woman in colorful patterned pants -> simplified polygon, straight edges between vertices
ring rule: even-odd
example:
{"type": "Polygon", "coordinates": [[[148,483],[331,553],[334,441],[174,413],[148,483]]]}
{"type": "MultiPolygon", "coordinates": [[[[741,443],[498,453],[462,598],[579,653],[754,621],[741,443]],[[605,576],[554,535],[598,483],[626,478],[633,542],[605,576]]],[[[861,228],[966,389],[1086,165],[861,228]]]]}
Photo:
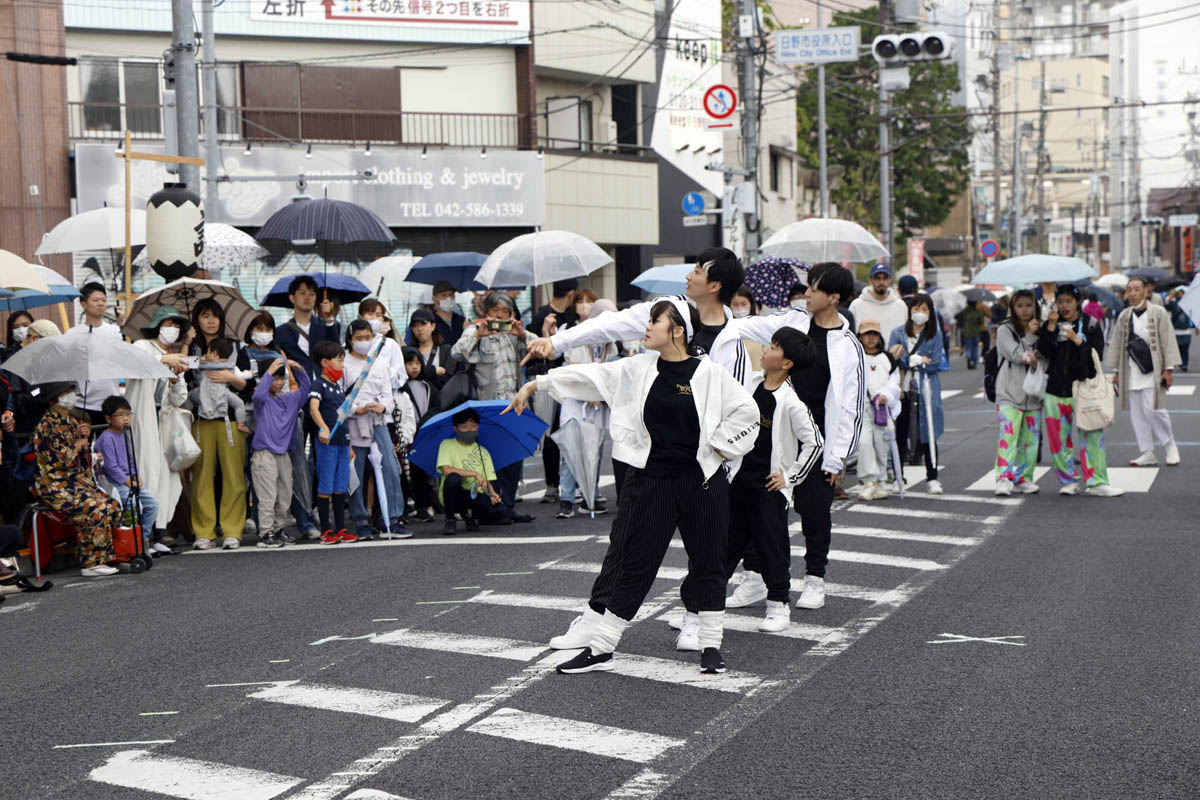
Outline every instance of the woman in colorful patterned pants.
{"type": "Polygon", "coordinates": [[[38,466],[34,489],[42,504],[68,517],[77,531],[77,554],[82,566],[81,574],[88,578],[115,574],[117,569],[107,564],[113,557],[112,531],[119,519],[121,505],[89,480],[90,470],[85,460],[90,452],[88,436],[91,427],[72,418],[70,412],[78,401],[75,384],[64,382],[42,385],[42,393],[49,406],[34,432],[34,443],[38,466]]]}
{"type": "Polygon", "coordinates": [[[1023,289],[1014,294],[1011,302],[1012,316],[998,327],[996,335],[998,357],[1000,364],[996,379],[997,412],[1000,429],[995,474],[996,482],[995,495],[1008,496],[1015,492],[1023,494],[1037,493],[1038,489],[1034,479],[1042,414],[1042,394],[1029,394],[1026,388],[1026,379],[1030,372],[1046,366],[1046,360],[1037,354],[1037,333],[1039,329],[1036,300],[1032,292],[1023,289]]]}

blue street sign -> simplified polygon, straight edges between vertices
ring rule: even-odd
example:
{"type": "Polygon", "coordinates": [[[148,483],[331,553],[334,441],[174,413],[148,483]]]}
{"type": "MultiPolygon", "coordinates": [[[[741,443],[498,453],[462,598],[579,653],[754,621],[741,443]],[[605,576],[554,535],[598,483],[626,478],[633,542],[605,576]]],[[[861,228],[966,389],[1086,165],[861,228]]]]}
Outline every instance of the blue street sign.
{"type": "Polygon", "coordinates": [[[684,195],[682,202],[682,208],[685,214],[692,216],[698,215],[703,213],[705,208],[705,203],[702,195],[698,192],[690,192],[684,195]]]}

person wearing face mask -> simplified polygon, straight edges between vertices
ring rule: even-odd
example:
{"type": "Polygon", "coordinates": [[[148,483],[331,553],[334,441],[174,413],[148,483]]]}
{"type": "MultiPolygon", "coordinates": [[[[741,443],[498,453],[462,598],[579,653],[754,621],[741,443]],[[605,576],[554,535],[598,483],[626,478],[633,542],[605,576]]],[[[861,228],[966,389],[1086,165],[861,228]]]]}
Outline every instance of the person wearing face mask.
{"type": "Polygon", "coordinates": [[[434,285],[432,292],[434,323],[443,343],[453,347],[461,336],[465,325],[465,317],[461,314],[456,298],[457,293],[453,284],[448,281],[440,281],[434,285]]]}
{"type": "Polygon", "coordinates": [[[26,337],[33,322],[32,317],[26,310],[11,312],[7,325],[6,347],[0,357],[0,362],[5,361],[20,349],[26,337]]]}
{"type": "MultiPolygon", "coordinates": [[[[462,368],[462,363],[451,355],[451,346],[443,341],[433,313],[426,309],[420,307],[411,315],[409,327],[409,337],[411,348],[417,353],[421,366],[420,377],[439,390],[450,378],[462,368]]],[[[408,362],[406,357],[406,370],[408,362]]]]}
{"type": "Polygon", "coordinates": [[[137,464],[137,472],[142,484],[142,491],[153,496],[158,505],[158,514],[153,529],[153,546],[160,553],[170,550],[162,542],[164,532],[175,511],[182,493],[182,481],[180,473],[169,471],[160,434],[159,418],[163,409],[183,407],[187,399],[187,389],[181,352],[184,333],[188,325],[187,317],[172,306],[163,305],[156,308],[149,324],[141,329],[142,337],[133,344],[159,360],[172,371],[172,378],[127,380],[125,396],[131,407],[131,425],[137,464]]]}
{"type": "MultiPolygon", "coordinates": [[[[359,487],[350,497],[350,515],[359,540],[372,540],[375,535],[367,508],[368,473],[373,452],[379,462],[384,486],[375,486],[376,494],[383,492],[388,508],[387,530],[394,538],[409,538],[412,534],[403,527],[405,503],[401,482],[400,468],[387,426],[395,408],[395,397],[387,372],[387,366],[377,358],[363,379],[354,402],[351,416],[345,422],[353,455],[351,467],[357,475],[359,487]]],[[[340,382],[341,390],[348,396],[365,371],[371,353],[377,345],[370,324],[361,318],[351,322],[347,331],[347,350],[340,382]]],[[[381,511],[382,503],[375,502],[377,514],[381,511]]],[[[383,529],[382,519],[378,528],[383,529]]]]}
{"type": "Polygon", "coordinates": [[[274,359],[279,358],[282,351],[276,340],[276,323],[270,311],[262,310],[252,318],[243,341],[245,345],[245,351],[254,366],[273,363],[274,359]]]}
{"type": "Polygon", "coordinates": [[[481,520],[507,517],[508,513],[495,484],[497,477],[489,451],[478,443],[479,415],[473,408],[466,408],[453,414],[451,419],[456,437],[444,439],[439,446],[436,465],[440,477],[439,498],[445,509],[444,535],[456,534],[456,515],[462,516],[468,532],[478,531],[481,520]]]}
{"type": "MultiPolygon", "coordinates": [[[[758,315],[761,309],[749,287],[742,285],[730,301],[729,306],[733,319],[743,319],[758,315]]],[[[750,339],[743,339],[751,369],[758,373],[761,369],[761,359],[764,348],[762,344],[750,339]]]]}
{"type": "Polygon", "coordinates": [[[793,310],[802,311],[806,310],[806,289],[804,285],[798,283],[789,288],[788,299],[788,307],[793,310]]]}
{"type": "Polygon", "coordinates": [[[49,406],[34,432],[34,446],[38,466],[35,482],[36,493],[42,505],[69,518],[77,533],[77,556],[81,564],[81,576],[98,577],[116,574],[118,569],[107,564],[113,557],[112,531],[120,517],[120,504],[90,481],[90,425],[75,420],[70,413],[79,404],[80,396],[73,382],[56,382],[40,385],[40,393],[49,406]]]}
{"type": "MultiPolygon", "coordinates": [[[[917,441],[925,464],[928,493],[941,494],[944,490],[938,478],[939,457],[935,442],[943,432],[944,423],[939,372],[944,352],[944,345],[938,317],[934,312],[931,298],[926,294],[918,294],[912,299],[907,323],[892,330],[889,340],[889,352],[902,366],[902,382],[905,394],[910,397],[910,411],[905,425],[918,425],[917,441]]],[[[906,436],[908,428],[901,435],[898,424],[898,436],[906,436]]]]}
{"type": "Polygon", "coordinates": [[[367,322],[373,337],[373,344],[378,345],[382,339],[383,347],[376,361],[385,365],[393,391],[398,391],[407,380],[407,373],[405,369],[402,349],[390,315],[385,305],[377,299],[367,298],[360,302],[358,308],[358,318],[367,322]]]}

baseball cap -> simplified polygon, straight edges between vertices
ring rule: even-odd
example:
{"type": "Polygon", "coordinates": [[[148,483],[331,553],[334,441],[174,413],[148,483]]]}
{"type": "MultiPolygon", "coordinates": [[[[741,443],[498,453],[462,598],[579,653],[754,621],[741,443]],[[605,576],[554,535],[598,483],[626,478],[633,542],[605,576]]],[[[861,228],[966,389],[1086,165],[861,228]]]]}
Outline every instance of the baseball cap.
{"type": "Polygon", "coordinates": [[[873,277],[881,274],[890,276],[893,274],[891,268],[886,264],[881,262],[874,265],[869,272],[869,277],[873,277]]]}
{"type": "Polygon", "coordinates": [[[429,323],[434,323],[434,319],[433,314],[426,309],[417,309],[412,314],[410,318],[410,325],[420,322],[429,323]]]}
{"type": "Polygon", "coordinates": [[[901,293],[912,293],[917,291],[919,287],[918,281],[912,275],[906,275],[899,278],[897,285],[898,289],[901,293]]]}

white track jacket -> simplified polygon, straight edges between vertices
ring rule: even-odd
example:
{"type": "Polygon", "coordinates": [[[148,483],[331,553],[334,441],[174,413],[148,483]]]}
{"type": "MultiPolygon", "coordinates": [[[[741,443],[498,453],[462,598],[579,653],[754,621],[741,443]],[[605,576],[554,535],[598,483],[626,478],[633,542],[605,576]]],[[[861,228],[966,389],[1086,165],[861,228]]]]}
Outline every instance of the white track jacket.
{"type": "MultiPolygon", "coordinates": [[[[651,449],[651,439],[643,418],[645,402],[658,373],[658,353],[646,353],[611,362],[573,365],[556,368],[536,379],[536,391],[548,391],[558,403],[567,399],[607,403],[612,411],[609,430],[613,443],[613,458],[637,468],[644,468],[651,449]]],[[[702,358],[690,382],[700,426],[700,442],[697,459],[706,480],[710,479],[728,458],[739,459],[751,450],[760,429],[758,408],[750,394],[726,371],[707,358],[702,358]]],[[[593,322],[614,314],[609,313],[588,322],[593,322]]]]}
{"type": "MultiPolygon", "coordinates": [[[[770,470],[772,474],[783,472],[787,484],[781,491],[790,499],[790,490],[804,481],[813,467],[819,462],[823,446],[823,438],[808,407],[797,397],[789,378],[774,393],[775,407],[772,419],[770,470]]],[[[762,374],[756,374],[751,394],[763,380],[762,374]]]]}

